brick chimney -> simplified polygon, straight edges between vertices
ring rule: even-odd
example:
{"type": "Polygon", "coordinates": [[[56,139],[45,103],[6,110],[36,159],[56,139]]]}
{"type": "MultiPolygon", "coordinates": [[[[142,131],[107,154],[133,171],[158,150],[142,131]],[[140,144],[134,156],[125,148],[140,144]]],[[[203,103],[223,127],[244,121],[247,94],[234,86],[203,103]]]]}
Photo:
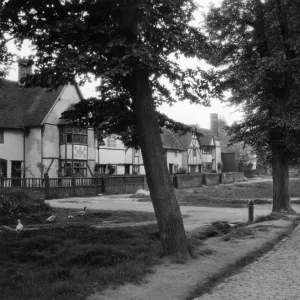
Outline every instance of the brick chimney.
{"type": "Polygon", "coordinates": [[[219,136],[218,125],[218,114],[214,113],[211,113],[210,116],[210,129],[213,135],[214,135],[218,137],[219,136]]]}
{"type": "Polygon", "coordinates": [[[32,65],[28,67],[26,67],[26,65],[28,61],[28,59],[19,59],[18,62],[18,80],[19,82],[22,78],[32,74],[32,65]]]}
{"type": "Polygon", "coordinates": [[[223,133],[226,134],[224,128],[227,124],[227,123],[224,116],[220,116],[220,117],[218,121],[218,131],[219,133],[223,133]]]}

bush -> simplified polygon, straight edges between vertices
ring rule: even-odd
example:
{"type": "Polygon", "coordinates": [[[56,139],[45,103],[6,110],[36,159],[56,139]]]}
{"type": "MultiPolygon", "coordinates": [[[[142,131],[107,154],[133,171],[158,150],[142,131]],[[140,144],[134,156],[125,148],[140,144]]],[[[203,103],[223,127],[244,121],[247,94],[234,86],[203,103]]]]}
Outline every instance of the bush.
{"type": "Polygon", "coordinates": [[[1,218],[0,223],[4,223],[7,225],[16,222],[17,218],[37,219],[41,216],[48,215],[51,210],[50,206],[44,202],[43,198],[37,195],[32,195],[34,191],[28,191],[21,189],[3,190],[5,191],[0,193],[0,216],[1,218]]]}
{"type": "Polygon", "coordinates": [[[174,174],[186,174],[187,173],[187,169],[183,167],[179,167],[181,168],[178,168],[177,172],[174,174]]]}

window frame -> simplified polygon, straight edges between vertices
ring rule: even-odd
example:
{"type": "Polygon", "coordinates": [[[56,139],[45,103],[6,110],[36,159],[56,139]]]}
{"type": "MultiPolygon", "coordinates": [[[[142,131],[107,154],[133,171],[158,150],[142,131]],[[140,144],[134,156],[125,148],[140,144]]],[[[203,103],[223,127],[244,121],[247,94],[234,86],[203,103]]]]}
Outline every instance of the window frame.
{"type": "Polygon", "coordinates": [[[60,162],[60,169],[65,171],[65,170],[68,166],[70,169],[65,177],[72,177],[73,175],[77,177],[87,177],[87,161],[85,160],[79,160],[65,159],[61,159],[60,162]],[[76,164],[80,164],[81,165],[76,165],[76,164]]]}
{"type": "Polygon", "coordinates": [[[195,148],[192,149],[193,153],[193,157],[197,157],[197,149],[195,148]]]}
{"type": "Polygon", "coordinates": [[[140,165],[132,165],[132,174],[136,175],[140,174],[140,165]],[[135,170],[136,168],[137,170],[138,171],[135,170]]]}
{"type": "Polygon", "coordinates": [[[60,126],[59,135],[59,139],[60,145],[69,144],[73,144],[88,145],[88,128],[69,126],[60,126]]]}
{"type": "Polygon", "coordinates": [[[202,149],[203,154],[212,154],[212,147],[208,146],[204,146],[202,149]]]}

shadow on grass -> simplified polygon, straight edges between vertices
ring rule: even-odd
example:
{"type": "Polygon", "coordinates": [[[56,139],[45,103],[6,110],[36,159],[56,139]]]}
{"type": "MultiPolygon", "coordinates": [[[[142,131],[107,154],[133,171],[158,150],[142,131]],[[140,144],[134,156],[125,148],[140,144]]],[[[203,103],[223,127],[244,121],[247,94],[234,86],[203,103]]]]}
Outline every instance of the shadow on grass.
{"type": "Polygon", "coordinates": [[[127,282],[140,283],[146,274],[151,273],[152,266],[159,262],[160,240],[155,234],[157,225],[135,228],[109,229],[99,230],[80,225],[66,228],[55,228],[24,232],[17,235],[0,235],[0,261],[1,267],[0,280],[1,300],[34,299],[84,299],[87,294],[97,290],[101,290],[109,286],[115,286],[127,282]]]}

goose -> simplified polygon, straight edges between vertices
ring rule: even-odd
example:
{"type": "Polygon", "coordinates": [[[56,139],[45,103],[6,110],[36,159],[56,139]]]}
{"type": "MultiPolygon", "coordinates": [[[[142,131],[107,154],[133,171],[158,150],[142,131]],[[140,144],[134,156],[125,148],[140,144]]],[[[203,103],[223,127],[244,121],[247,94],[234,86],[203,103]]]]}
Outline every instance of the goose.
{"type": "Polygon", "coordinates": [[[46,219],[46,222],[54,222],[56,218],[56,216],[52,214],[51,216],[46,219]]]}
{"type": "Polygon", "coordinates": [[[70,215],[69,214],[68,219],[73,219],[73,217],[74,216],[70,215]]]}
{"type": "Polygon", "coordinates": [[[84,216],[86,212],[86,207],[84,207],[83,211],[78,212],[77,215],[78,216],[84,216]]]}
{"type": "Polygon", "coordinates": [[[18,223],[16,227],[16,231],[18,232],[23,230],[23,226],[19,218],[17,221],[18,223]]]}

